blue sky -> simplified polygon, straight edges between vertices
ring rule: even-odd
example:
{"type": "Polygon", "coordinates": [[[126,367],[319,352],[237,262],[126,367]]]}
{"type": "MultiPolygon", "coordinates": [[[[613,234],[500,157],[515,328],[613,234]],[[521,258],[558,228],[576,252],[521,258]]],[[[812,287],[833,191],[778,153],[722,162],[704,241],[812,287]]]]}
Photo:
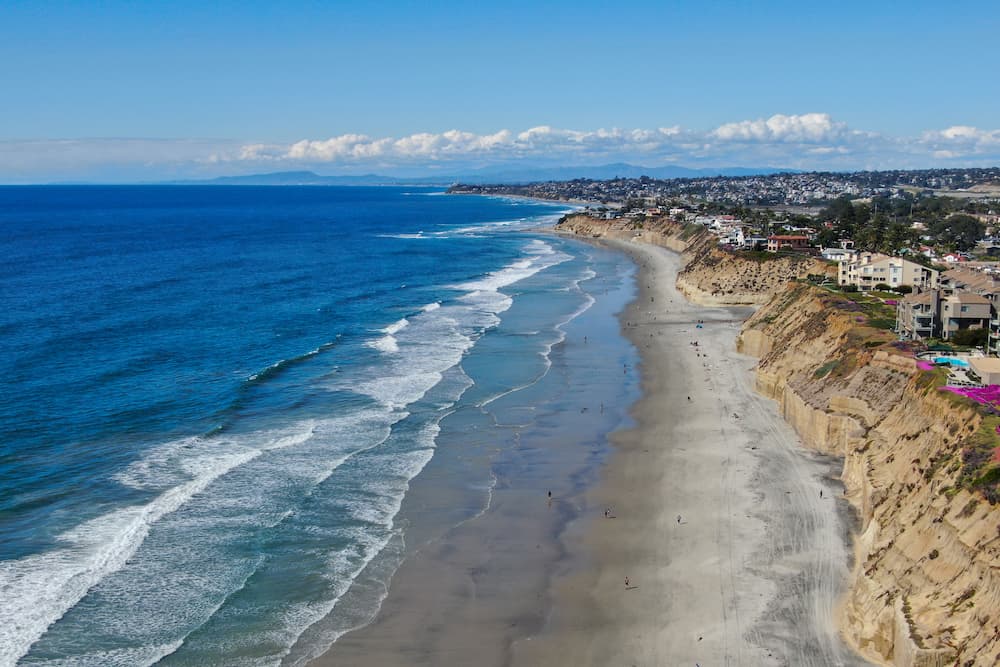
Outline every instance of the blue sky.
{"type": "Polygon", "coordinates": [[[245,3],[1,3],[0,8],[0,182],[85,178],[125,180],[309,168],[323,173],[442,172],[505,164],[595,164],[622,160],[638,164],[733,165],[845,169],[1000,163],[1000,2],[978,2],[840,3],[744,2],[508,2],[476,7],[473,3],[245,3]]]}

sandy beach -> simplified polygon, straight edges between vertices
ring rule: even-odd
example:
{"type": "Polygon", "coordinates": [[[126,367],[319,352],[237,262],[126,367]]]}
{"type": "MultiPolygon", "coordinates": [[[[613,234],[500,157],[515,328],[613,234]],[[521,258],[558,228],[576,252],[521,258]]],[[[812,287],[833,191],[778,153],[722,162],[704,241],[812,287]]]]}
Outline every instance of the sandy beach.
{"type": "Polygon", "coordinates": [[[489,511],[435,539],[403,563],[373,624],[343,636],[315,665],[475,664],[480,665],[868,665],[841,640],[835,625],[835,608],[848,572],[852,517],[838,481],[838,462],[805,452],[773,404],[752,391],[755,359],[735,353],[735,339],[748,308],[706,308],[690,304],[673,288],[681,257],[660,247],[622,242],[608,242],[631,255],[639,267],[637,297],[620,316],[623,329],[639,351],[642,397],[632,409],[633,427],[612,434],[612,452],[594,480],[563,481],[559,444],[588,437],[561,418],[553,436],[516,478],[499,485],[489,511]],[[538,498],[553,485],[556,501],[545,508],[538,498]]]}
{"type": "Polygon", "coordinates": [[[623,316],[625,328],[642,355],[643,398],[634,409],[638,427],[612,435],[617,448],[587,504],[594,508],[611,508],[611,518],[596,510],[563,535],[566,552],[589,559],[553,582],[553,612],[544,633],[518,641],[513,651],[515,664],[750,665],[867,665],[844,644],[835,627],[834,610],[848,571],[850,512],[837,480],[837,462],[805,452],[775,406],[752,391],[754,359],[735,353],[735,336],[749,311],[744,308],[703,308],[687,303],[673,287],[680,260],[678,254],[648,245],[617,243],[641,264],[639,296],[623,316]]]}

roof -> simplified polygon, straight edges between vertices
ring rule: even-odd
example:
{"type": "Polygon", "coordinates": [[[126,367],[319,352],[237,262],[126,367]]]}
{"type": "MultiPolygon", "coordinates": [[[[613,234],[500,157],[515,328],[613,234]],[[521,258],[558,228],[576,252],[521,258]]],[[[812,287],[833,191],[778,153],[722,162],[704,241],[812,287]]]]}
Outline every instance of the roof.
{"type": "Polygon", "coordinates": [[[992,357],[973,357],[968,360],[970,364],[977,372],[996,373],[1000,373],[1000,358],[992,357]]]}
{"type": "Polygon", "coordinates": [[[931,304],[933,295],[931,292],[924,292],[922,293],[913,293],[904,296],[898,300],[910,304],[931,304]]]}
{"type": "Polygon", "coordinates": [[[1000,292],[1000,282],[992,275],[966,268],[956,268],[945,271],[941,276],[943,281],[964,286],[967,290],[981,293],[985,292],[990,293],[1000,292]]]}
{"type": "Polygon", "coordinates": [[[957,292],[948,297],[949,298],[964,304],[984,304],[988,305],[992,303],[984,297],[976,294],[965,292],[957,292]]]}
{"type": "Polygon", "coordinates": [[[768,240],[808,240],[808,236],[798,235],[773,235],[768,237],[768,240]]]}

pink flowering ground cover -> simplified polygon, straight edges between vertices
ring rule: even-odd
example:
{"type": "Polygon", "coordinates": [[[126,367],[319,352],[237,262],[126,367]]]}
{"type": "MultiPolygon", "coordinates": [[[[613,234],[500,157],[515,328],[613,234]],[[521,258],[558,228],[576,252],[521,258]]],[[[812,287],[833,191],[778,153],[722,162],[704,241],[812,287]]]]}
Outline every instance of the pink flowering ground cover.
{"type": "Polygon", "coordinates": [[[924,361],[917,361],[917,366],[922,370],[929,371],[935,369],[934,364],[924,361]]]}
{"type": "Polygon", "coordinates": [[[996,385],[991,385],[984,387],[961,387],[947,386],[941,387],[941,390],[951,392],[968,398],[980,404],[995,409],[1000,409],[1000,386],[996,385]]]}

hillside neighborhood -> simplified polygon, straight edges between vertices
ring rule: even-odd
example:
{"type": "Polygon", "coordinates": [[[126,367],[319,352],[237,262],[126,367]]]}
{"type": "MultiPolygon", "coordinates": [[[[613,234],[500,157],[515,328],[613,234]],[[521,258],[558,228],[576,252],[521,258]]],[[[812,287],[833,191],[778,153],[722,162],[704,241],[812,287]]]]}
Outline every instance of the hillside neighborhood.
{"type": "Polygon", "coordinates": [[[1000,168],[842,174],[777,174],[755,177],[657,180],[645,178],[542,183],[523,186],[455,186],[451,191],[517,195],[577,202],[582,214],[638,232],[669,222],[684,226],[685,234],[706,234],[724,252],[747,255],[761,261],[798,253],[824,261],[829,272],[813,278],[824,288],[876,301],[896,315],[879,320],[902,341],[920,341],[951,358],[961,383],[1000,383],[1000,359],[988,359],[1000,355],[1000,168]]]}

